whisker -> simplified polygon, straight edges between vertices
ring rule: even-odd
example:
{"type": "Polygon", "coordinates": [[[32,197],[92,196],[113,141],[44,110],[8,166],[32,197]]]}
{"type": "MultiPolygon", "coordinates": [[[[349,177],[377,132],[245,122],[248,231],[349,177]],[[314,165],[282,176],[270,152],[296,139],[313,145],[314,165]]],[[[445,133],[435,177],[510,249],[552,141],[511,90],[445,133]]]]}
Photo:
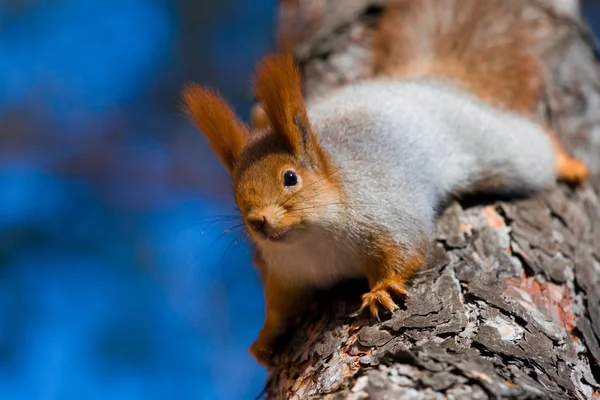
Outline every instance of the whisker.
{"type": "Polygon", "coordinates": [[[357,203],[351,202],[353,203],[337,202],[334,202],[330,203],[326,203],[314,204],[309,206],[298,208],[293,208],[287,211],[290,213],[300,211],[313,209],[317,209],[321,207],[323,207],[335,205],[348,205],[346,204],[355,205],[376,205],[376,203],[357,203]]]}
{"type": "Polygon", "coordinates": [[[306,186],[294,193],[279,206],[282,206],[286,204],[286,203],[297,196],[305,190],[313,186],[318,183],[322,182],[326,179],[332,176],[336,173],[342,170],[340,169],[342,168],[337,168],[336,170],[322,178],[317,180],[306,186]]]}
{"type": "Polygon", "coordinates": [[[195,222],[190,223],[190,224],[183,227],[179,230],[185,230],[200,226],[200,229],[203,230],[207,229],[212,226],[218,223],[225,222],[230,222],[242,219],[239,215],[235,216],[212,216],[200,219],[195,222]]]}
{"type": "Polygon", "coordinates": [[[277,204],[279,199],[283,193],[285,189],[285,187],[282,187],[282,188],[274,203],[275,204],[277,204]]]}
{"type": "Polygon", "coordinates": [[[327,203],[325,204],[320,204],[308,206],[307,207],[297,208],[289,210],[289,214],[290,213],[302,211],[314,209],[318,209],[318,208],[336,205],[340,205],[345,203],[327,203]]]}
{"type": "Polygon", "coordinates": [[[235,215],[211,215],[199,219],[198,221],[200,221],[212,219],[225,219],[236,218],[239,216],[235,215]]]}
{"type": "MultiPolygon", "coordinates": [[[[186,268],[190,268],[193,265],[197,265],[198,261],[202,259],[203,259],[206,254],[217,242],[220,239],[232,231],[233,231],[239,227],[244,224],[239,224],[241,225],[237,225],[225,230],[220,234],[205,248],[204,248],[202,252],[194,257],[193,258],[188,264],[187,262],[186,268]]],[[[210,279],[208,280],[212,280],[212,276],[208,278],[210,279]]],[[[202,266],[201,269],[203,269],[202,266]]]]}
{"type": "Polygon", "coordinates": [[[207,252],[211,250],[214,245],[222,238],[228,234],[234,232],[238,229],[242,228],[245,225],[242,223],[226,229],[217,236],[202,252],[199,256],[198,258],[200,259],[205,257],[207,252]]]}
{"type": "MultiPolygon", "coordinates": [[[[206,251],[210,250],[216,243],[217,241],[226,235],[230,233],[235,231],[237,229],[244,227],[244,223],[241,223],[224,230],[221,234],[218,235],[216,239],[211,242],[205,250],[206,251]]],[[[205,255],[204,251],[202,255],[205,255]]]]}
{"type": "Polygon", "coordinates": [[[318,197],[322,195],[322,194],[326,194],[330,191],[334,190],[334,188],[330,188],[332,187],[328,188],[324,189],[326,190],[319,191],[313,194],[314,195],[306,196],[302,197],[301,200],[304,201],[310,200],[318,197]]]}
{"type": "Polygon", "coordinates": [[[217,261],[217,265],[220,265],[224,260],[227,254],[233,245],[237,246],[240,242],[240,237],[244,237],[245,231],[243,228],[241,231],[239,231],[227,247],[221,256],[218,262],[217,261]]]}
{"type": "Polygon", "coordinates": [[[317,184],[324,182],[325,180],[341,170],[341,168],[339,168],[327,175],[302,188],[298,191],[293,194],[290,198],[292,198],[300,194],[304,191],[308,189],[317,184]]]}

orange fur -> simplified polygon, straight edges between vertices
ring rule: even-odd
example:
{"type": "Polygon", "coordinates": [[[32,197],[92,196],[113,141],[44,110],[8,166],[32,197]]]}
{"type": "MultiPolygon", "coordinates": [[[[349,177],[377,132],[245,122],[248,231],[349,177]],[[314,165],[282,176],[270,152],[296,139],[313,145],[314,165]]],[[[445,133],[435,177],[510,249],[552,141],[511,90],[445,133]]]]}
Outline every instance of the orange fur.
{"type": "Polygon", "coordinates": [[[401,298],[407,294],[405,287],[406,282],[411,279],[424,262],[427,246],[427,239],[423,238],[412,248],[403,248],[392,241],[386,239],[386,235],[381,235],[377,241],[374,254],[365,266],[364,272],[368,279],[371,290],[362,297],[361,311],[368,310],[373,316],[378,318],[380,312],[394,312],[398,307],[392,297],[401,298]]]}
{"type": "MultiPolygon", "coordinates": [[[[343,204],[344,198],[336,174],[325,175],[320,171],[315,172],[296,163],[292,157],[280,153],[275,150],[275,154],[267,154],[272,149],[276,149],[277,144],[268,133],[261,138],[250,144],[244,156],[239,161],[239,168],[243,173],[243,177],[237,177],[235,187],[236,201],[246,224],[249,218],[263,217],[268,221],[267,234],[275,234],[283,232],[291,228],[295,230],[295,234],[304,234],[303,229],[304,225],[319,222],[326,218],[324,204],[343,204]],[[300,186],[286,191],[282,191],[281,177],[287,168],[293,168],[303,180],[300,186]],[[256,155],[262,158],[258,161],[252,159],[253,145],[264,144],[265,148],[258,148],[256,155]]],[[[268,366],[273,364],[274,347],[279,336],[289,325],[293,317],[301,313],[303,304],[301,300],[303,288],[294,286],[294,282],[280,276],[276,277],[270,276],[267,267],[256,249],[255,259],[265,290],[265,299],[266,319],[257,339],[250,347],[250,351],[260,364],[268,366]]],[[[278,246],[277,242],[270,245],[269,240],[249,227],[248,232],[254,243],[260,243],[264,246],[278,246]]]]}
{"type": "Polygon", "coordinates": [[[230,172],[230,174],[233,170],[235,161],[243,149],[249,138],[249,132],[246,126],[239,120],[226,101],[209,89],[195,85],[190,85],[185,88],[183,94],[188,113],[193,119],[198,128],[202,131],[208,140],[212,148],[219,157],[230,172]]]}
{"type": "Polygon", "coordinates": [[[289,325],[292,319],[302,311],[304,302],[301,300],[305,294],[298,287],[291,285],[284,285],[281,279],[271,277],[267,275],[264,282],[265,288],[266,319],[259,333],[257,340],[251,345],[249,350],[259,363],[267,367],[273,365],[274,361],[274,346],[277,339],[285,330],[289,325]]]}
{"type": "Polygon", "coordinates": [[[290,51],[265,57],[262,62],[257,68],[257,76],[255,82],[255,93],[266,115],[266,121],[270,124],[271,132],[285,142],[295,157],[303,159],[320,168],[325,173],[330,172],[330,161],[318,143],[309,122],[302,93],[301,75],[290,51]]]}
{"type": "Polygon", "coordinates": [[[401,77],[438,76],[459,84],[495,106],[527,114],[531,113],[538,99],[542,81],[542,74],[538,48],[544,39],[545,22],[543,18],[527,18],[524,14],[525,8],[520,0],[401,0],[384,11],[375,40],[375,73],[401,77]]]}
{"type": "MultiPolygon", "coordinates": [[[[344,196],[341,187],[340,177],[335,173],[327,175],[320,171],[314,171],[301,165],[288,156],[278,153],[263,157],[263,147],[256,154],[262,158],[258,161],[249,160],[243,157],[239,160],[240,168],[243,172],[243,179],[236,180],[235,189],[238,206],[246,221],[250,219],[263,219],[267,221],[265,230],[267,234],[277,234],[286,230],[291,227],[299,227],[306,223],[317,222],[325,217],[327,210],[323,205],[331,203],[336,204],[343,204],[344,196]],[[295,170],[302,180],[298,186],[282,192],[282,185],[281,178],[284,172],[290,169],[295,170]]],[[[249,234],[255,243],[267,240],[260,234],[253,231],[249,225],[249,234]]],[[[262,139],[265,147],[269,146],[268,136],[262,139]]]]}
{"type": "Polygon", "coordinates": [[[267,56],[257,68],[257,77],[255,81],[255,93],[271,123],[275,132],[288,140],[293,150],[302,149],[302,135],[297,126],[295,119],[299,118],[308,125],[308,120],[302,93],[300,72],[294,62],[293,57],[289,52],[284,54],[267,56]]]}

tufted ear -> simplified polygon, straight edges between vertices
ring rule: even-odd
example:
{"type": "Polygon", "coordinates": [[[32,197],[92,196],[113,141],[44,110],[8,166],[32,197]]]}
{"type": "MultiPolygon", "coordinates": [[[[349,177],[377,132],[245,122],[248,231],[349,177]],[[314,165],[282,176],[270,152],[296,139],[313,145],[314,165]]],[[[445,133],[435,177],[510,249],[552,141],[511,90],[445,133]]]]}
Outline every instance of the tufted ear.
{"type": "Polygon", "coordinates": [[[295,64],[291,53],[287,53],[267,56],[257,67],[257,74],[254,85],[256,95],[268,118],[274,134],[280,137],[288,146],[293,154],[301,158],[307,158],[311,162],[317,162],[319,157],[316,153],[320,151],[315,137],[311,129],[302,95],[300,71],[295,64]]]}
{"type": "Polygon", "coordinates": [[[187,112],[208,140],[211,147],[219,157],[231,174],[236,160],[249,138],[249,130],[238,118],[226,101],[210,89],[196,85],[191,84],[184,89],[183,95],[187,112]]]}

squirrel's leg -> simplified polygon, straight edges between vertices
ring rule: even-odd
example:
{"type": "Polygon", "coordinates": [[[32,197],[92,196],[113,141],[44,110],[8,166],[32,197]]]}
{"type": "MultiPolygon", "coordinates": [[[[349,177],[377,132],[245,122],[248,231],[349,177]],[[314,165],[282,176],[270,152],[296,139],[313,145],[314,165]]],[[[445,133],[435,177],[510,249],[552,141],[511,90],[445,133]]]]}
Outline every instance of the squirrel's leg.
{"type": "Polygon", "coordinates": [[[584,163],[577,159],[570,156],[565,150],[555,132],[548,128],[544,128],[551,140],[555,151],[556,159],[556,171],[558,179],[562,180],[569,183],[575,184],[580,186],[584,184],[588,175],[588,169],[584,163]]]}
{"type": "Polygon", "coordinates": [[[267,276],[265,280],[265,289],[266,319],[260,331],[257,339],[250,347],[250,352],[261,365],[268,366],[273,365],[273,351],[277,339],[285,330],[294,317],[301,313],[303,302],[303,292],[298,287],[284,284],[279,278],[267,276]]]}
{"type": "Polygon", "coordinates": [[[392,297],[403,298],[407,293],[405,286],[406,282],[412,277],[425,260],[425,252],[422,246],[418,246],[414,249],[407,251],[400,246],[393,244],[380,244],[377,250],[378,256],[368,262],[365,269],[365,273],[368,279],[371,290],[362,296],[361,311],[368,310],[373,316],[378,318],[380,312],[393,311],[399,308],[392,297]]]}

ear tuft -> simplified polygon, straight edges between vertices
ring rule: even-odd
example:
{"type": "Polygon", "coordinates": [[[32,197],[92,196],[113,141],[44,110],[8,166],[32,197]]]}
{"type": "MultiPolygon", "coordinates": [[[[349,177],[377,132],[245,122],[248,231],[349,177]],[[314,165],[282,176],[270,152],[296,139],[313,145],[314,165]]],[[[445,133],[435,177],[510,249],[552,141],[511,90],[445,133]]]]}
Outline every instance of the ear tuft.
{"type": "Polygon", "coordinates": [[[275,132],[287,140],[292,149],[297,150],[303,148],[302,137],[296,122],[301,121],[305,127],[309,127],[301,86],[301,74],[294,61],[293,56],[289,51],[285,53],[267,56],[257,67],[257,74],[254,84],[255,92],[275,132]]]}
{"type": "Polygon", "coordinates": [[[240,121],[227,102],[210,89],[193,84],[189,84],[183,91],[183,96],[186,107],[186,111],[209,141],[211,147],[220,158],[231,174],[234,167],[235,161],[245,145],[249,137],[249,132],[247,127],[240,121]]]}

